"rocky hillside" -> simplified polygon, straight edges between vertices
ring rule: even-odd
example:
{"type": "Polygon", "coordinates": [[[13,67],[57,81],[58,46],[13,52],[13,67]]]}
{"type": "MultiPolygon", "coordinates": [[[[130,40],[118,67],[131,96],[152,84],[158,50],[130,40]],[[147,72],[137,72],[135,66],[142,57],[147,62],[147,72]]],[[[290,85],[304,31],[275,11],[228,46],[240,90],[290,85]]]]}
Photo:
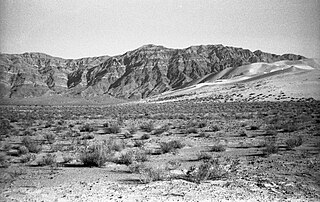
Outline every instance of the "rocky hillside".
{"type": "Polygon", "coordinates": [[[299,60],[305,57],[291,54],[277,55],[263,52],[258,50],[253,52],[249,50],[240,48],[228,47],[221,45],[192,46],[185,49],[170,49],[162,46],[146,45],[132,51],[126,52],[125,54],[112,57],[106,56],[77,59],[76,60],[59,58],[40,53],[8,54],[1,54],[0,59],[0,97],[11,98],[34,97],[45,95],[56,94],[86,97],[91,96],[104,95],[104,94],[119,98],[139,99],[158,94],[168,90],[184,87],[202,78],[206,75],[219,72],[228,67],[237,67],[246,64],[258,62],[273,62],[283,60],[299,60]]]}

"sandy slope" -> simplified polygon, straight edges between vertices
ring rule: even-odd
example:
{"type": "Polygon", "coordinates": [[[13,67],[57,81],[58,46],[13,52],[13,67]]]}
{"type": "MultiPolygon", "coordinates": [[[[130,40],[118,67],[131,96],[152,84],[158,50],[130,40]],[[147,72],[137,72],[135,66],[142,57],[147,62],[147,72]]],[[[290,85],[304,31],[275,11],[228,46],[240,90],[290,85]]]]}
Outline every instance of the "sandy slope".
{"type": "Polygon", "coordinates": [[[216,75],[210,75],[198,83],[187,88],[166,92],[158,96],[155,96],[156,99],[165,97],[187,95],[183,98],[210,97],[220,95],[225,97],[229,97],[228,95],[236,93],[240,97],[235,97],[230,101],[249,99],[255,95],[253,94],[262,94],[257,100],[278,100],[279,97],[282,100],[286,100],[311,97],[318,100],[320,99],[320,66],[318,61],[314,59],[304,59],[306,60],[294,61],[281,61],[269,64],[267,63],[257,63],[241,66],[237,68],[230,68],[216,75]]]}

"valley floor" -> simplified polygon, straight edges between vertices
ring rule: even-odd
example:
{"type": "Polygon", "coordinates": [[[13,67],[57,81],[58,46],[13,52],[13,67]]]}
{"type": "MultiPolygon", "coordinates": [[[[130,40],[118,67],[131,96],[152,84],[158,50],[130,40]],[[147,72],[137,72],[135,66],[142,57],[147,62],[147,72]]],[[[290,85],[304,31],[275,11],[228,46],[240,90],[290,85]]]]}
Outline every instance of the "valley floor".
{"type": "Polygon", "coordinates": [[[320,102],[312,100],[275,102],[239,102],[219,103],[208,100],[185,100],[176,102],[127,104],[107,106],[0,106],[1,117],[0,128],[0,201],[320,201],[320,102]]]}

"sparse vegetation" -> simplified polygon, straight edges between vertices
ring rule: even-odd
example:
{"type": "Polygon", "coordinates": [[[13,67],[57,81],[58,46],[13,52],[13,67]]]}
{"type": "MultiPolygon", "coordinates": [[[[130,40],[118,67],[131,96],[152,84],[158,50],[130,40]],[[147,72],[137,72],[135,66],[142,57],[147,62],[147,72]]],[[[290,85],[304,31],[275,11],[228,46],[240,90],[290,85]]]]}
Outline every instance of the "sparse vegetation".
{"type": "Polygon", "coordinates": [[[198,160],[209,160],[213,158],[213,157],[210,153],[204,152],[200,152],[198,155],[198,160]]]}
{"type": "Polygon", "coordinates": [[[226,149],[224,145],[218,144],[219,145],[214,145],[210,147],[209,151],[214,152],[224,152],[226,149]]]}
{"type": "Polygon", "coordinates": [[[121,132],[121,129],[119,124],[117,123],[108,123],[107,125],[103,125],[107,128],[104,129],[105,133],[112,134],[116,134],[121,132]]]}
{"type": "Polygon", "coordinates": [[[210,125],[209,130],[213,132],[216,132],[220,130],[220,128],[216,125],[210,125]]]}
{"type": "Polygon", "coordinates": [[[94,130],[94,129],[91,125],[87,124],[84,125],[79,128],[80,132],[93,132],[94,130]]]}
{"type": "Polygon", "coordinates": [[[163,153],[167,153],[176,151],[176,150],[181,148],[185,146],[179,141],[177,140],[171,140],[173,141],[165,142],[161,142],[160,144],[161,152],[163,153]]]}
{"type": "Polygon", "coordinates": [[[146,167],[142,167],[138,172],[140,175],[140,182],[144,183],[148,183],[156,181],[162,181],[168,178],[168,175],[165,169],[159,168],[146,167]]]}
{"type": "Polygon", "coordinates": [[[206,161],[201,164],[197,167],[193,166],[190,167],[185,176],[182,177],[185,179],[194,182],[199,183],[206,180],[217,180],[222,178],[226,176],[227,175],[227,171],[221,166],[219,160],[217,159],[211,159],[208,161],[206,161]]]}
{"type": "Polygon", "coordinates": [[[290,150],[301,145],[302,145],[303,141],[302,137],[300,136],[297,137],[288,139],[287,139],[285,143],[288,149],[290,150]]]}
{"type": "Polygon", "coordinates": [[[148,134],[143,134],[140,139],[143,140],[145,140],[150,139],[150,135],[148,134]]]}
{"type": "Polygon", "coordinates": [[[52,165],[56,163],[56,156],[51,154],[46,154],[46,155],[42,157],[43,158],[36,163],[40,166],[43,166],[52,165]]]}
{"type": "Polygon", "coordinates": [[[146,153],[143,151],[133,151],[131,150],[124,153],[123,153],[117,158],[113,160],[116,163],[120,164],[124,164],[128,166],[134,162],[144,162],[148,160],[146,153]]]}
{"type": "MultiPolygon", "coordinates": [[[[253,183],[255,189],[263,188],[268,186],[280,193],[287,193],[286,191],[300,191],[305,188],[285,185],[297,183],[296,178],[290,177],[293,171],[303,172],[311,179],[315,178],[319,166],[317,158],[320,151],[318,140],[320,105],[319,101],[279,102],[249,102],[243,103],[237,102],[219,103],[213,98],[206,97],[174,102],[156,104],[152,103],[137,105],[133,104],[113,107],[107,106],[100,107],[90,106],[73,107],[64,106],[62,111],[59,107],[46,106],[31,108],[25,105],[18,108],[3,106],[1,113],[16,117],[17,122],[11,122],[4,134],[0,136],[0,163],[1,171],[19,167],[31,172],[27,169],[33,169],[41,175],[47,175],[44,179],[56,179],[56,172],[62,173],[66,169],[52,170],[58,166],[68,166],[68,172],[73,175],[72,170],[77,166],[86,168],[76,168],[89,175],[93,173],[105,180],[110,180],[110,172],[114,173],[111,179],[119,177],[132,183],[139,181],[143,184],[161,180],[182,179],[196,183],[211,180],[220,180],[216,182],[204,183],[205,187],[212,184],[226,188],[241,186],[253,183]],[[239,157],[241,163],[234,167],[233,160],[225,160],[239,157]],[[105,167],[102,169],[95,169],[89,167],[105,167]],[[51,166],[40,169],[37,165],[42,166],[51,166]],[[282,173],[287,173],[283,179],[282,173]],[[280,155],[268,156],[276,153],[280,155]],[[31,113],[25,113],[28,109],[31,113]],[[105,135],[105,129],[109,134],[105,135]],[[276,181],[281,178],[282,182],[276,181]],[[48,127],[43,127],[48,123],[48,127]]],[[[187,183],[193,187],[192,183],[178,180],[171,183],[187,183]]],[[[299,176],[299,180],[304,179],[304,174],[299,176]]]]}
{"type": "Polygon", "coordinates": [[[86,134],[82,136],[81,139],[83,140],[87,140],[94,139],[94,135],[92,134],[86,134]]]}
{"type": "Polygon", "coordinates": [[[198,133],[198,130],[196,128],[192,127],[190,129],[189,127],[186,131],[187,134],[196,133],[198,133]]]}
{"type": "Polygon", "coordinates": [[[56,136],[52,133],[46,133],[45,135],[44,133],[44,138],[49,144],[53,144],[55,142],[56,136]]]}
{"type": "Polygon", "coordinates": [[[152,132],[152,131],[154,128],[154,123],[150,121],[151,122],[144,122],[144,123],[140,125],[140,129],[146,132],[152,132]]]}
{"type": "Polygon", "coordinates": [[[134,134],[138,131],[138,129],[135,125],[131,125],[128,129],[129,132],[131,132],[129,133],[133,135],[134,134]]]}
{"type": "Polygon", "coordinates": [[[264,145],[266,147],[263,149],[263,153],[266,155],[268,155],[278,153],[279,149],[277,145],[276,144],[276,139],[271,137],[272,138],[267,138],[264,145]]]}
{"type": "Polygon", "coordinates": [[[90,167],[95,166],[100,167],[109,160],[112,155],[112,150],[105,144],[96,144],[86,148],[80,155],[80,159],[85,166],[89,166],[90,167]]]}
{"type": "Polygon", "coordinates": [[[29,149],[25,146],[23,146],[23,145],[19,147],[19,153],[21,154],[25,154],[29,153],[29,149]]]}
{"type": "Polygon", "coordinates": [[[28,136],[27,136],[22,139],[22,143],[29,151],[29,152],[33,153],[37,153],[41,151],[42,150],[42,146],[36,141],[32,139],[28,136]]]}
{"type": "Polygon", "coordinates": [[[144,143],[143,141],[139,140],[135,140],[134,143],[134,147],[143,147],[144,143]]]}

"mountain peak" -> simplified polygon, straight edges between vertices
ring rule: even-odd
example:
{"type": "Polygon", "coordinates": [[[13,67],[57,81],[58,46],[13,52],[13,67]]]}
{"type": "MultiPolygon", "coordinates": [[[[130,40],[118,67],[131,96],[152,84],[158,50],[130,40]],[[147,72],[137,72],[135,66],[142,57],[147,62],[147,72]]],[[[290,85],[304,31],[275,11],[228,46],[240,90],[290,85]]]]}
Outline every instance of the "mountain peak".
{"type": "Polygon", "coordinates": [[[138,48],[137,50],[153,50],[164,49],[168,49],[166,47],[159,45],[149,44],[145,44],[147,45],[144,45],[138,48]]]}

